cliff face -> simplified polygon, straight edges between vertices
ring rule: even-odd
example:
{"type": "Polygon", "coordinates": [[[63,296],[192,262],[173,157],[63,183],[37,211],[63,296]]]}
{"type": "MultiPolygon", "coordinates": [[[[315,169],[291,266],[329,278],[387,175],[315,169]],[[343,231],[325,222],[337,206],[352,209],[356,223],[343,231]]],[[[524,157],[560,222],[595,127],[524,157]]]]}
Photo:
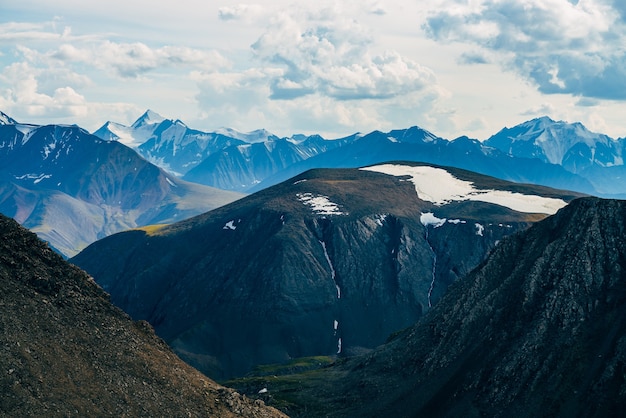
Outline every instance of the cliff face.
{"type": "MultiPolygon", "coordinates": [[[[222,378],[244,374],[258,364],[283,362],[300,356],[352,354],[383,344],[389,335],[412,324],[438,300],[451,282],[482,260],[499,239],[547,215],[516,212],[496,204],[467,201],[438,205],[422,199],[408,179],[367,170],[316,170],[193,219],[156,230],[138,230],[112,236],[93,245],[71,260],[88,271],[112,296],[112,300],[134,318],[148,320],[180,356],[210,376],[222,378]]],[[[475,184],[506,188],[513,184],[474,175],[475,184]]],[[[570,199],[565,193],[525,186],[525,193],[545,193],[570,199]]]]}
{"type": "Polygon", "coordinates": [[[0,394],[0,416],[173,416],[222,416],[277,417],[283,415],[259,402],[253,402],[231,390],[221,387],[181,361],[144,321],[135,322],[109,302],[108,295],[82,271],[66,262],[32,234],[12,220],[0,215],[0,394]]]}
{"type": "Polygon", "coordinates": [[[485,262],[464,279],[456,283],[435,307],[415,325],[378,350],[320,373],[320,383],[302,388],[299,398],[307,403],[308,411],[317,410],[320,416],[451,416],[516,416],[524,417],[557,416],[603,417],[620,415],[626,399],[626,202],[585,198],[573,202],[558,213],[523,232],[505,239],[485,262]],[[313,393],[325,402],[315,406],[307,396],[313,393]],[[378,402],[366,404],[374,395],[378,402]]]}

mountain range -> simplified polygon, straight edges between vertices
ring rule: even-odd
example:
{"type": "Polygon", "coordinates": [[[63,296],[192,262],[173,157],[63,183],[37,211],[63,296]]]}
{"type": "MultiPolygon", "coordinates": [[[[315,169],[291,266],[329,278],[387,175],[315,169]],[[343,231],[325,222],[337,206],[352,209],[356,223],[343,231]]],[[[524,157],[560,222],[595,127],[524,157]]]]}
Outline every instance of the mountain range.
{"type": "Polygon", "coordinates": [[[116,141],[105,141],[76,126],[49,125],[45,126],[19,124],[4,116],[0,125],[0,212],[13,218],[36,233],[64,255],[72,256],[92,242],[112,233],[142,225],[174,222],[206,211],[239,198],[240,194],[183,181],[141,158],[135,151],[116,141]]]}
{"type": "Polygon", "coordinates": [[[318,135],[306,136],[297,134],[287,138],[280,138],[262,130],[245,135],[229,128],[208,134],[190,130],[180,121],[166,119],[148,110],[130,127],[124,127],[125,133],[111,134],[111,121],[94,133],[105,139],[117,138],[137,142],[136,150],[150,160],[188,180],[215,187],[242,192],[253,192],[278,183],[312,168],[350,168],[396,160],[404,160],[454,166],[512,181],[533,183],[607,197],[626,197],[626,187],[621,180],[626,170],[622,156],[626,140],[592,132],[579,123],[569,123],[542,117],[525,122],[512,128],[505,128],[484,141],[462,137],[450,141],[418,127],[365,134],[356,133],[344,138],[328,140],[318,135]],[[214,138],[213,147],[199,146],[199,137],[214,138]],[[151,135],[145,134],[148,125],[151,135]]]}
{"type": "Polygon", "coordinates": [[[615,197],[626,196],[623,159],[624,140],[593,133],[577,123],[557,122],[545,117],[503,130],[483,142],[465,137],[447,140],[418,127],[382,132],[377,131],[329,140],[317,135],[280,138],[264,130],[242,133],[226,128],[213,132],[204,132],[189,128],[181,121],[166,119],[149,109],[129,127],[109,121],[92,135],[77,126],[44,126],[20,124],[2,112],[0,116],[0,143],[5,167],[0,172],[0,210],[36,232],[64,255],[72,256],[93,241],[120,230],[151,224],[168,223],[212,209],[242,196],[241,192],[253,193],[314,168],[354,168],[396,160],[403,160],[457,167],[515,182],[538,184],[593,195],[615,197]],[[73,146],[65,147],[63,141],[75,141],[73,146]]]}
{"type": "Polygon", "coordinates": [[[580,125],[539,118],[502,131],[483,141],[462,137],[448,141],[418,127],[328,140],[317,136],[278,138],[263,130],[245,134],[227,129],[205,134],[148,111],[130,127],[108,122],[96,137],[77,126],[21,124],[0,112],[0,209],[48,240],[49,246],[6,217],[0,215],[0,332],[2,336],[0,416],[125,416],[280,416],[267,403],[297,417],[442,416],[572,416],[593,417],[620,416],[626,403],[626,285],[626,202],[582,195],[623,196],[623,140],[592,133],[580,125]],[[181,180],[173,165],[193,173],[253,194],[243,195],[181,180]],[[53,249],[71,255],[95,239],[99,239],[70,260],[92,276],[65,262],[53,249]],[[239,392],[222,387],[178,360],[176,355],[208,376],[227,382],[239,392]],[[142,157],[140,146],[153,153],[142,157]]]}
{"type": "Polygon", "coordinates": [[[134,322],[118,308],[112,305],[107,294],[84,272],[66,262],[33,234],[5,216],[0,215],[0,364],[0,417],[119,416],[147,417],[164,416],[172,417],[201,416],[273,418],[285,416],[276,410],[219,385],[181,361],[145,322],[134,322]]]}
{"type": "Polygon", "coordinates": [[[241,376],[259,364],[280,362],[304,356],[344,354],[348,355],[371,349],[384,342],[389,334],[410,325],[439,300],[449,285],[482,261],[499,240],[557,211],[579,195],[538,186],[514,184],[462,170],[409,163],[376,165],[362,169],[316,169],[202,215],[167,226],[124,232],[99,240],[70,260],[90,273],[118,305],[136,319],[148,320],[160,335],[185,360],[213,378],[241,376]]]}
{"type": "Polygon", "coordinates": [[[374,351],[300,374],[250,377],[230,382],[278,405],[295,417],[413,417],[418,416],[463,417],[598,417],[621,416],[626,402],[626,284],[626,202],[593,198],[576,199],[556,214],[531,226],[528,230],[504,238],[484,262],[463,279],[454,283],[440,302],[414,325],[399,333],[374,351]]]}

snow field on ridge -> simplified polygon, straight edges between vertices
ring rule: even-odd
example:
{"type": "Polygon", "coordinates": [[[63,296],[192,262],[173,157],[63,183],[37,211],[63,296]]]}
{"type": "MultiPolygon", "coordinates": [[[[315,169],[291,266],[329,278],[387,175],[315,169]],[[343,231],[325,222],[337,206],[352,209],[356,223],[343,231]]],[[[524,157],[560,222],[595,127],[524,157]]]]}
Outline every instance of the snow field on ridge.
{"type": "Polygon", "coordinates": [[[419,198],[439,206],[447,204],[453,201],[478,201],[500,205],[519,212],[528,213],[538,213],[553,214],[568,204],[561,199],[551,198],[499,190],[477,189],[472,182],[459,179],[443,169],[425,166],[412,166],[393,164],[383,164],[375,166],[361,168],[361,170],[371,171],[396,176],[409,176],[411,181],[414,185],[419,198]]]}

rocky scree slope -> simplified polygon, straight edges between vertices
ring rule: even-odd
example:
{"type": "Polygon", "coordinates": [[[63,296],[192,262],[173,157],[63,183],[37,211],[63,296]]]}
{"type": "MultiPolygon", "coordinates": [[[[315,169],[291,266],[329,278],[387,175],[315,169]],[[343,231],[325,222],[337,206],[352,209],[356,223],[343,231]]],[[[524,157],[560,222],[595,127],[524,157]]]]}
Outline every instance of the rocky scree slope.
{"type": "Polygon", "coordinates": [[[457,282],[434,308],[415,325],[372,353],[337,363],[333,367],[281,379],[267,379],[257,383],[265,386],[275,399],[288,400],[292,416],[330,416],[353,417],[395,416],[402,417],[424,416],[563,417],[594,417],[621,416],[626,399],[626,202],[593,198],[577,199],[553,216],[520,233],[504,239],[484,262],[464,279],[457,282]]]}
{"type": "Polygon", "coordinates": [[[111,304],[107,295],[87,274],[63,260],[32,233],[19,226],[15,221],[0,215],[0,394],[0,417],[29,416],[66,417],[74,416],[203,417],[280,417],[284,415],[258,401],[252,401],[231,390],[220,386],[180,360],[144,321],[134,322],[118,308],[111,304]]]}
{"type": "MultiPolygon", "coordinates": [[[[391,333],[411,325],[441,297],[448,285],[477,265],[501,238],[548,216],[544,213],[520,212],[498,204],[472,200],[430,201],[426,194],[419,195],[409,175],[392,175],[370,169],[313,170],[293,179],[197,217],[165,227],[124,232],[96,242],[71,260],[88,271],[120,307],[134,318],[148,320],[181,357],[211,377],[221,379],[245,374],[255,365],[280,362],[311,355],[349,355],[381,345],[391,333]]],[[[528,185],[518,185],[459,170],[414,165],[398,166],[448,176],[455,183],[471,183],[480,188],[519,192],[523,200],[533,200],[533,195],[564,204],[576,195],[528,185]]]]}

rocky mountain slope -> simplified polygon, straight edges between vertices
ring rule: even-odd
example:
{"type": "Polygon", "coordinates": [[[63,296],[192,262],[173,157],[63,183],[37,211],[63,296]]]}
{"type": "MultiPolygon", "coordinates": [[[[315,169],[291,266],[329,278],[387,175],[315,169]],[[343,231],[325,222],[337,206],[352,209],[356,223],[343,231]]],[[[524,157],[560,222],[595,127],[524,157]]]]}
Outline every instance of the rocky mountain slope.
{"type": "Polygon", "coordinates": [[[180,356],[210,376],[221,378],[244,374],[257,364],[287,361],[298,357],[323,354],[351,354],[383,344],[389,334],[412,324],[438,300],[449,284],[478,264],[500,239],[556,211],[577,195],[540,187],[514,184],[464,171],[404,163],[357,169],[315,170],[202,215],[170,226],[125,232],[96,242],[71,260],[88,271],[111,294],[113,302],[128,312],[133,318],[148,320],[180,356]]]}
{"type": "Polygon", "coordinates": [[[246,385],[266,387],[264,394],[282,402],[294,416],[330,416],[353,417],[395,416],[585,417],[621,416],[626,399],[626,202],[584,197],[574,201],[555,215],[537,223],[526,231],[505,238],[483,264],[453,286],[437,305],[416,324],[373,352],[305,375],[261,379],[246,385]]]}
{"type": "Polygon", "coordinates": [[[284,415],[258,401],[254,402],[229,389],[220,386],[180,360],[145,322],[134,322],[125,314],[110,303],[108,296],[87,274],[66,262],[33,234],[18,225],[15,221],[0,215],[0,402],[0,416],[7,417],[131,416],[136,417],[166,416],[171,417],[203,416],[236,417],[279,417],[284,415]]]}
{"type": "Polygon", "coordinates": [[[146,161],[129,148],[118,142],[104,141],[75,126],[42,126],[8,123],[0,125],[0,212],[13,218],[36,233],[64,255],[71,256],[92,242],[109,234],[141,225],[172,222],[201,213],[239,198],[241,195],[182,181],[146,161]]]}

